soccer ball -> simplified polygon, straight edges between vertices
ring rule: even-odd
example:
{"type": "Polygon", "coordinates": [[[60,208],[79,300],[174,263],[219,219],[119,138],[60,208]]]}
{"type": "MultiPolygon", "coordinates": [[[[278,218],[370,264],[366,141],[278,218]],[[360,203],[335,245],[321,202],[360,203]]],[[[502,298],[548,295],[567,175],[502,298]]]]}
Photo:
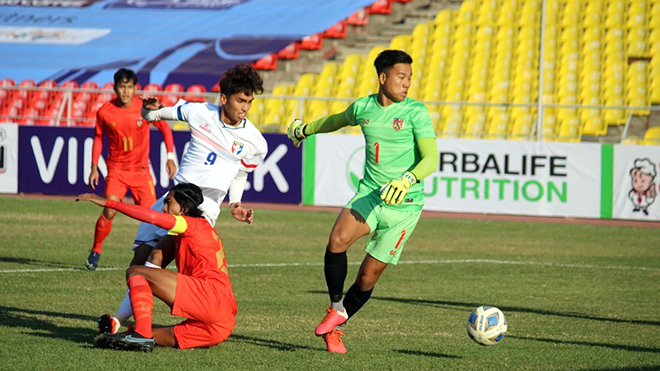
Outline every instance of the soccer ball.
{"type": "Polygon", "coordinates": [[[485,305],[477,308],[471,312],[467,322],[467,332],[471,339],[481,345],[494,345],[500,342],[503,338],[507,330],[507,321],[505,316],[502,311],[495,307],[489,305],[485,305]]]}

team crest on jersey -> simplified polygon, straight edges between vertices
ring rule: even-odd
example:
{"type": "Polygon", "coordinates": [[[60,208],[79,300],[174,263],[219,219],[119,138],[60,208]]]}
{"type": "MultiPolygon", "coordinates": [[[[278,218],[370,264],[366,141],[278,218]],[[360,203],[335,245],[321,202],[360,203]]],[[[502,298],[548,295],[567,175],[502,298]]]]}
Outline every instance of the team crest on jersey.
{"type": "Polygon", "coordinates": [[[361,125],[368,125],[370,121],[368,120],[370,119],[363,119],[361,123],[361,125]]]}
{"type": "Polygon", "coordinates": [[[242,151],[244,147],[244,144],[236,141],[234,141],[232,147],[232,153],[235,155],[239,155],[242,151]]]}
{"type": "Polygon", "coordinates": [[[399,131],[404,127],[404,120],[399,118],[395,118],[393,121],[393,126],[394,130],[399,131]]]}
{"type": "Polygon", "coordinates": [[[138,127],[142,127],[143,123],[143,121],[142,117],[140,117],[136,120],[138,121],[136,122],[138,127]]]}

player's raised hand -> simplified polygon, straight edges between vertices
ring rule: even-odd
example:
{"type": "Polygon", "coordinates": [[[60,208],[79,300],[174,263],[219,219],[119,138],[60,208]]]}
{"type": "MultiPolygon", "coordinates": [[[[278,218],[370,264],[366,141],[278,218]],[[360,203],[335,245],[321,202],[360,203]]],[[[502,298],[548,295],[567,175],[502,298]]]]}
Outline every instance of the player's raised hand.
{"type": "Polygon", "coordinates": [[[105,207],[106,203],[106,199],[102,197],[92,193],[83,193],[85,194],[81,194],[76,197],[76,201],[89,201],[99,206],[105,207]]]}
{"type": "Polygon", "coordinates": [[[307,137],[304,133],[304,127],[306,126],[301,119],[295,119],[288,128],[287,133],[288,138],[293,141],[294,146],[299,148],[300,143],[307,137]]]}
{"type": "Polygon", "coordinates": [[[141,97],[142,101],[142,106],[144,109],[151,110],[156,110],[162,108],[162,105],[161,105],[156,97],[141,97]]]}
{"type": "Polygon", "coordinates": [[[411,185],[417,182],[416,176],[410,172],[404,172],[402,175],[392,180],[381,187],[380,191],[381,197],[387,204],[392,205],[398,205],[403,201],[408,190],[411,185]]]}
{"type": "Polygon", "coordinates": [[[243,208],[240,202],[237,202],[230,205],[230,210],[232,215],[236,220],[248,223],[248,224],[252,224],[254,217],[254,213],[253,209],[249,208],[243,208]]]}

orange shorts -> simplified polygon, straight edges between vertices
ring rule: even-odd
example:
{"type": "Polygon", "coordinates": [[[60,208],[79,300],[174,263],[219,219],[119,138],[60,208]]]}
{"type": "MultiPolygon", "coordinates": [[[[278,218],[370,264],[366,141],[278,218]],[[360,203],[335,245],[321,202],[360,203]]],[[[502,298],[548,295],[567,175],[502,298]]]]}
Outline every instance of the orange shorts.
{"type": "Polygon", "coordinates": [[[216,345],[227,339],[232,332],[235,324],[236,310],[236,303],[230,286],[221,281],[202,279],[184,275],[177,273],[177,285],[174,303],[172,309],[171,314],[176,316],[183,317],[188,319],[174,326],[174,333],[179,349],[211,346],[216,345]]]}
{"type": "Polygon", "coordinates": [[[106,196],[110,195],[118,197],[122,201],[129,188],[134,199],[135,204],[145,207],[150,207],[156,200],[156,195],[153,180],[148,169],[136,172],[118,171],[109,171],[106,178],[105,191],[106,196]]]}

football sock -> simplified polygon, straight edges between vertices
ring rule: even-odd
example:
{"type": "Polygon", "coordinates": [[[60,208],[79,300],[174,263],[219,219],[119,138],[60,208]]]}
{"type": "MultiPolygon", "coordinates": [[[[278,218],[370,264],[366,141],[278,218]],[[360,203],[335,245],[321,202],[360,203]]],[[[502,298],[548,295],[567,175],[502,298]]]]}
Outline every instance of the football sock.
{"type": "MultiPolygon", "coordinates": [[[[127,289],[126,294],[118,310],[114,316],[122,325],[129,317],[133,316],[133,310],[131,306],[130,295],[130,289],[127,289]]],[[[159,266],[149,262],[145,262],[145,266],[154,268],[161,269],[159,266]]]]}
{"type": "Polygon", "coordinates": [[[153,303],[154,303],[152,291],[146,279],[142,276],[135,276],[129,277],[127,281],[130,291],[130,298],[136,322],[135,325],[135,331],[146,338],[152,338],[152,317],[153,303]]]}
{"type": "Polygon", "coordinates": [[[94,244],[91,251],[101,254],[102,252],[102,244],[105,238],[107,237],[111,230],[112,224],[112,220],[108,220],[102,213],[97,221],[95,229],[94,240],[94,244]]]}
{"type": "Polygon", "coordinates": [[[340,302],[342,298],[344,282],[347,274],[347,259],[346,252],[338,253],[333,253],[326,249],[324,260],[324,269],[326,281],[331,302],[336,303],[340,302]]]}
{"type": "Polygon", "coordinates": [[[349,289],[346,293],[344,300],[344,307],[346,311],[349,318],[359,311],[364,304],[368,301],[374,289],[367,291],[362,291],[359,287],[356,281],[349,289]]]}
{"type": "Polygon", "coordinates": [[[342,301],[336,302],[332,302],[331,305],[332,308],[338,311],[340,311],[344,310],[343,299],[342,301]]]}
{"type": "Polygon", "coordinates": [[[122,324],[129,318],[133,315],[133,310],[131,306],[130,295],[130,289],[127,289],[126,294],[118,310],[114,316],[118,321],[122,324]]]}

